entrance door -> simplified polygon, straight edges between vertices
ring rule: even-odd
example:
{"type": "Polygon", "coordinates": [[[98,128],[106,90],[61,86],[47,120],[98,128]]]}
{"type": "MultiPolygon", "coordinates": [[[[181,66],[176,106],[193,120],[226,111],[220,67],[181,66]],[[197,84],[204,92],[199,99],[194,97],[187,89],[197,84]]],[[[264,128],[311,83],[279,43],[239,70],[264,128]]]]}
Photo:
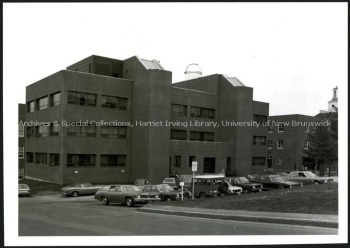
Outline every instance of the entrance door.
{"type": "Polygon", "coordinates": [[[271,168],[272,166],[272,156],[268,156],[267,159],[267,168],[271,168]]]}
{"type": "Polygon", "coordinates": [[[203,170],[203,174],[210,174],[208,173],[212,174],[215,173],[215,158],[204,158],[203,170]]]}

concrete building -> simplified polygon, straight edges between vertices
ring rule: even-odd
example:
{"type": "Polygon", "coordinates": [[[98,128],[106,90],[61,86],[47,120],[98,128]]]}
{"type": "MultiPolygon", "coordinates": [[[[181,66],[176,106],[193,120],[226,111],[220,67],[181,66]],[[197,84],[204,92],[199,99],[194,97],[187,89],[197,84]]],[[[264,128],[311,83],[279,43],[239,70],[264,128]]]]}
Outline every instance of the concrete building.
{"type": "Polygon", "coordinates": [[[18,161],[19,177],[23,177],[24,176],[25,158],[25,129],[23,124],[25,120],[25,110],[26,105],[24,104],[18,104],[19,123],[18,128],[18,144],[19,146],[18,161]]]}
{"type": "Polygon", "coordinates": [[[50,76],[26,87],[26,122],[34,125],[26,127],[26,177],[44,180],[61,184],[84,181],[105,183],[110,182],[131,182],[138,178],[147,178],[151,182],[158,183],[171,174],[192,174],[191,167],[192,160],[198,162],[197,174],[218,173],[239,174],[245,176],[254,172],[256,167],[266,165],[266,153],[267,127],[262,125],[256,126],[252,122],[265,123],[269,114],[269,103],[253,101],[253,89],[246,86],[237,79],[217,74],[193,79],[172,84],[172,73],[164,69],[158,61],[141,59],[136,56],[125,60],[119,60],[96,56],[90,56],[50,76]]]}

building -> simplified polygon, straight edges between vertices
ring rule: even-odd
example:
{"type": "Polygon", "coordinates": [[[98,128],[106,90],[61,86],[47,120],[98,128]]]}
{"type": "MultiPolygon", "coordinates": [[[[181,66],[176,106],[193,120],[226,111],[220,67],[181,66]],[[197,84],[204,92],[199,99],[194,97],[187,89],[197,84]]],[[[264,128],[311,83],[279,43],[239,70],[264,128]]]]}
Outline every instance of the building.
{"type": "Polygon", "coordinates": [[[18,143],[19,147],[18,159],[18,164],[19,176],[21,179],[24,175],[25,161],[25,129],[23,124],[25,120],[25,110],[26,105],[24,104],[18,104],[19,122],[18,129],[18,143]]]}
{"type": "Polygon", "coordinates": [[[338,87],[335,87],[332,92],[332,97],[331,101],[328,102],[328,110],[321,110],[320,113],[337,112],[338,110],[338,87]]]}
{"type": "Polygon", "coordinates": [[[28,86],[26,90],[26,122],[34,125],[26,127],[26,177],[39,179],[61,184],[85,181],[105,183],[110,182],[131,182],[138,178],[147,178],[151,182],[158,183],[171,174],[192,174],[191,165],[193,160],[198,162],[197,174],[220,173],[247,175],[253,172],[255,167],[265,165],[266,157],[266,142],[267,126],[253,124],[266,122],[269,111],[269,103],[253,101],[253,89],[246,86],[237,79],[218,74],[193,79],[172,84],[172,73],[164,69],[158,61],[141,59],[136,56],[125,60],[119,60],[96,56],[90,56],[56,73],[28,86]]]}
{"type": "Polygon", "coordinates": [[[304,150],[309,148],[309,133],[313,131],[313,126],[309,125],[318,121],[318,119],[312,116],[301,115],[295,114],[296,115],[291,115],[269,116],[269,123],[267,145],[267,170],[286,171],[314,169],[315,163],[306,156],[305,157],[304,150]]]}

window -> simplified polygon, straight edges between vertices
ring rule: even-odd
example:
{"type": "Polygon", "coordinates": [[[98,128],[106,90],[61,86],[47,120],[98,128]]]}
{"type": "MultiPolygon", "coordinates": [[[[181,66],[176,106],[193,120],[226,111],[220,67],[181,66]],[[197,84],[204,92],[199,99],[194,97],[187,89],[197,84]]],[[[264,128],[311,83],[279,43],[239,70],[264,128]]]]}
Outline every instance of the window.
{"type": "Polygon", "coordinates": [[[18,136],[20,137],[24,137],[24,128],[23,124],[19,124],[19,131],[18,136]]]}
{"type": "Polygon", "coordinates": [[[201,132],[191,131],[190,134],[190,140],[193,141],[214,141],[214,133],[208,132],[201,132]]]}
{"type": "Polygon", "coordinates": [[[19,159],[23,159],[24,157],[24,146],[19,146],[19,159]]]}
{"type": "Polygon", "coordinates": [[[32,152],[27,152],[26,155],[26,162],[29,163],[33,163],[34,161],[34,157],[32,152]]]}
{"type": "Polygon", "coordinates": [[[68,136],[85,137],[96,137],[96,126],[89,125],[87,126],[77,126],[71,125],[73,126],[68,126],[67,134],[68,136]]]}
{"type": "Polygon", "coordinates": [[[40,110],[48,108],[48,96],[41,98],[37,100],[37,110],[40,110]]]}
{"type": "Polygon", "coordinates": [[[35,153],[35,160],[36,162],[34,163],[42,165],[47,165],[47,154],[45,153],[35,153]]]}
{"type": "Polygon", "coordinates": [[[95,155],[85,154],[67,154],[67,166],[70,167],[74,167],[72,166],[78,167],[82,167],[95,166],[95,155]]]}
{"type": "Polygon", "coordinates": [[[35,126],[35,137],[47,137],[49,134],[49,126],[47,125],[43,125],[41,126],[35,126]]]}
{"type": "Polygon", "coordinates": [[[52,166],[59,166],[60,164],[60,154],[52,153],[50,153],[49,156],[49,165],[52,166]]]}
{"type": "Polygon", "coordinates": [[[270,125],[268,127],[268,132],[271,133],[273,132],[273,127],[274,126],[270,125]]]}
{"type": "Polygon", "coordinates": [[[253,136],[253,144],[256,145],[266,145],[266,137],[264,136],[253,136]]]}
{"type": "Polygon", "coordinates": [[[281,156],[277,156],[277,161],[276,165],[282,165],[283,163],[283,157],[281,156]]]}
{"type": "Polygon", "coordinates": [[[284,132],[284,124],[282,123],[278,123],[278,132],[284,132]]]}
{"type": "Polygon", "coordinates": [[[57,93],[51,94],[51,106],[57,106],[61,104],[61,93],[59,92],[57,93]]]}
{"type": "Polygon", "coordinates": [[[96,103],[97,95],[95,94],[84,93],[80,92],[68,91],[68,103],[71,104],[81,105],[88,106],[96,106],[96,103]]]}
{"type": "Polygon", "coordinates": [[[304,141],[304,149],[308,149],[309,145],[308,146],[308,141],[304,141]]]}
{"type": "Polygon", "coordinates": [[[171,130],[171,140],[186,140],[187,136],[186,138],[186,131],[184,130],[171,130]]]}
{"type": "Polygon", "coordinates": [[[26,136],[27,138],[31,138],[34,137],[34,127],[32,126],[30,127],[26,127],[26,136]]]}
{"type": "Polygon", "coordinates": [[[272,140],[268,140],[267,143],[267,147],[268,149],[272,149],[273,143],[273,141],[272,140]]]}
{"type": "Polygon", "coordinates": [[[187,107],[186,105],[172,104],[172,115],[175,116],[187,116],[187,107]]]}
{"type": "Polygon", "coordinates": [[[259,123],[266,123],[267,121],[267,116],[259,115],[254,115],[253,117],[253,121],[259,123]]]}
{"type": "Polygon", "coordinates": [[[101,106],[104,108],[109,108],[122,110],[126,110],[127,108],[127,103],[128,99],[126,98],[110,96],[102,96],[101,101],[101,106]]]}
{"type": "Polygon", "coordinates": [[[265,157],[253,157],[252,160],[252,166],[265,166],[265,157]]]}
{"type": "Polygon", "coordinates": [[[277,149],[283,149],[283,140],[278,140],[277,143],[277,149]]]}
{"type": "Polygon", "coordinates": [[[214,119],[215,114],[215,110],[213,109],[197,107],[191,107],[191,117],[198,117],[203,118],[214,119]]]}
{"type": "Polygon", "coordinates": [[[189,156],[189,167],[192,167],[192,162],[195,161],[196,161],[196,157],[194,156],[189,156]]]}
{"type": "Polygon", "coordinates": [[[53,124],[51,125],[50,126],[50,136],[59,136],[60,132],[60,125],[58,124],[53,124]]]}
{"type": "Polygon", "coordinates": [[[33,101],[29,102],[27,104],[27,112],[34,112],[35,110],[35,102],[33,101]]]}
{"type": "Polygon", "coordinates": [[[120,126],[103,126],[101,129],[101,137],[104,138],[108,138],[125,139],[126,137],[126,127],[120,126]]]}
{"type": "Polygon", "coordinates": [[[122,166],[124,167],[126,163],[126,155],[101,155],[101,166],[122,166]]]}
{"type": "Polygon", "coordinates": [[[181,156],[175,156],[175,165],[173,166],[177,167],[181,167],[181,156]]]}

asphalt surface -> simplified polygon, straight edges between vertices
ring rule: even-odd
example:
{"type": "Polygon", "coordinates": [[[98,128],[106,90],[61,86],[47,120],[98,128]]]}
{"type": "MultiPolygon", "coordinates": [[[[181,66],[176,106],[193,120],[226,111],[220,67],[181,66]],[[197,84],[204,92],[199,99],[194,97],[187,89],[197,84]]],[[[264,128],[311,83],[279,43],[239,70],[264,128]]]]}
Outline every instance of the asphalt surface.
{"type": "Polygon", "coordinates": [[[314,235],[337,234],[338,230],[334,228],[317,227],[253,222],[204,218],[187,216],[177,216],[143,212],[139,211],[141,207],[138,206],[130,208],[116,204],[105,206],[91,196],[74,198],[57,195],[50,196],[19,198],[19,236],[106,236],[153,235],[157,236],[166,235],[314,235]]]}

